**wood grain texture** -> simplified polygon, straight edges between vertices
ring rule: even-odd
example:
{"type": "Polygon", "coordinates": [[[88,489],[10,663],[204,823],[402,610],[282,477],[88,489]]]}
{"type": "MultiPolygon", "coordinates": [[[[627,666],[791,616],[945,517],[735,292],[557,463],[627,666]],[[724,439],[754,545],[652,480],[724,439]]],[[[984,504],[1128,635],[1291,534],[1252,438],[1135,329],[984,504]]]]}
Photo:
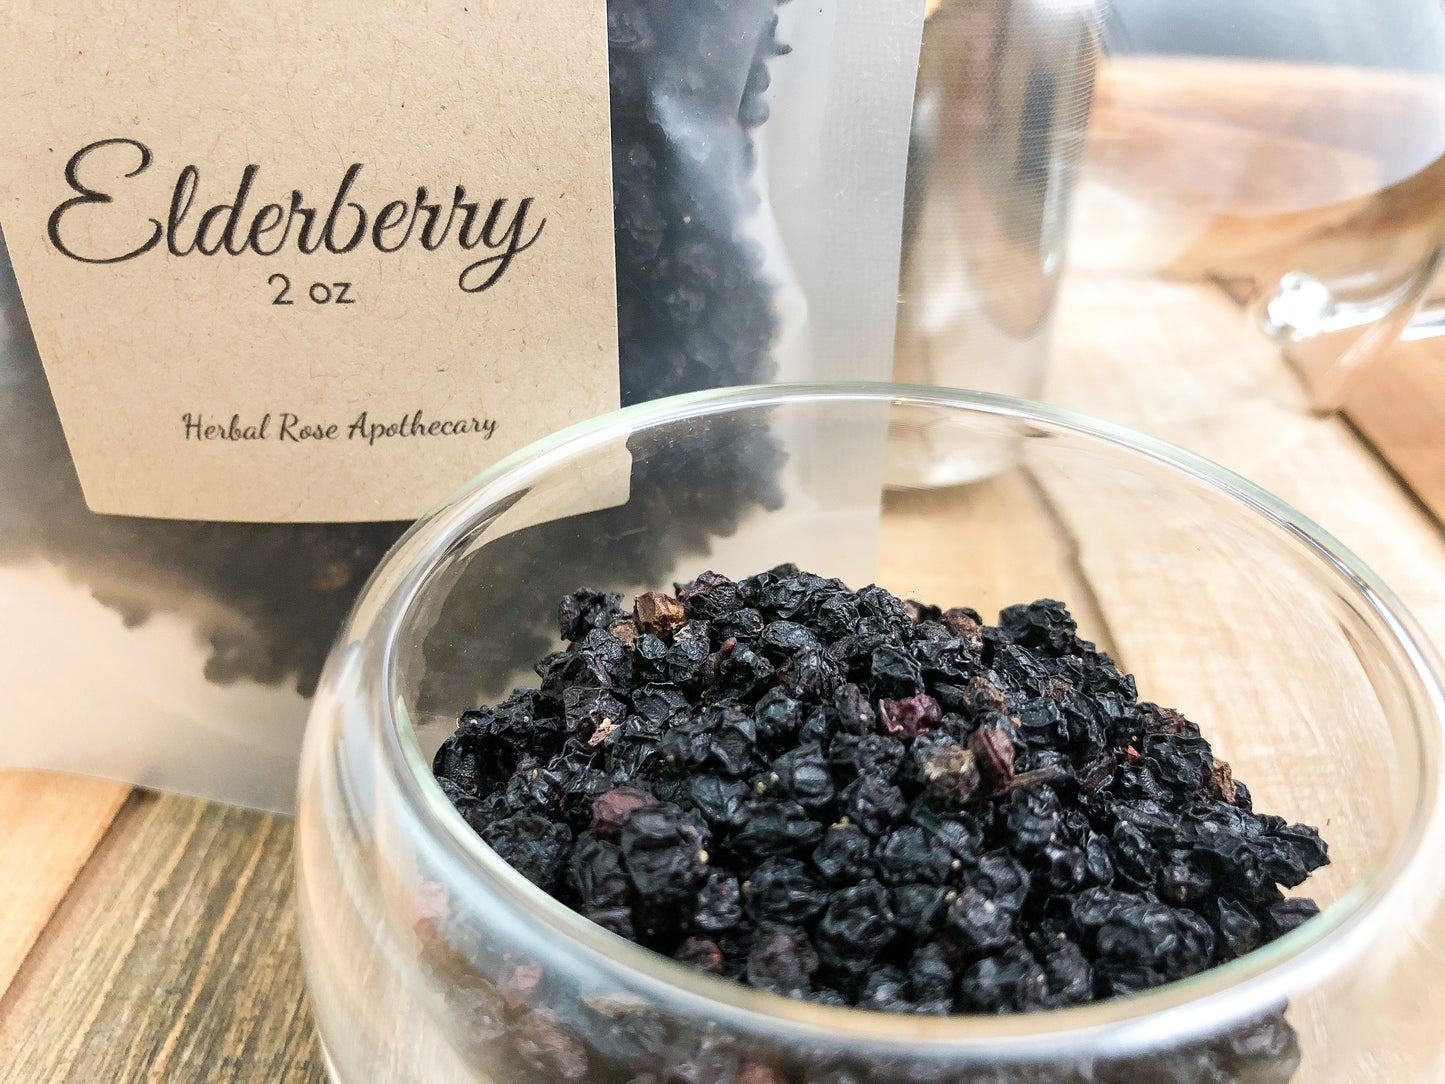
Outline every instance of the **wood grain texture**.
{"type": "Polygon", "coordinates": [[[0,887],[0,995],[3,993],[80,870],[90,856],[132,788],[126,784],[55,773],[8,771],[0,773],[0,887]]]}
{"type": "MultiPolygon", "coordinates": [[[[1441,235],[1444,163],[1428,151],[1438,140],[1438,118],[1445,103],[1445,81],[1392,71],[1212,58],[1162,57],[1112,57],[1101,63],[1083,165],[1085,186],[1103,186],[1149,220],[1131,250],[1134,271],[1165,271],[1179,278],[1216,277],[1270,283],[1299,262],[1316,273],[1383,264],[1413,246],[1423,253],[1441,235]],[[1413,143],[1399,136],[1418,132],[1413,143]]],[[[1084,219],[1100,216],[1095,229],[1118,229],[1106,203],[1087,206],[1084,219]]],[[[1087,236],[1071,248],[1071,258],[1091,260],[1087,236]]]]}
{"type": "Polygon", "coordinates": [[[1396,591],[1437,644],[1445,644],[1445,540],[1438,525],[1339,418],[1311,415],[1303,388],[1271,344],[1241,317],[1237,307],[1221,292],[1206,285],[1154,281],[1118,282],[1072,279],[1062,295],[1046,398],[1138,429],[1183,446],[1236,471],[1279,496],[1339,538],[1396,591]]]}
{"type": "Polygon", "coordinates": [[[1027,471],[1016,468],[966,486],[940,489],[890,491],[885,495],[880,535],[878,582],[900,596],[946,607],[967,606],[978,610],[985,621],[994,621],[1001,607],[1045,597],[1067,600],[1084,636],[1111,650],[1110,635],[1078,567],[1073,542],[1027,471]]]}
{"type": "Polygon", "coordinates": [[[1101,62],[1069,250],[1074,266],[1114,275],[1151,275],[1220,282],[1260,327],[1285,275],[1302,271],[1333,288],[1343,309],[1331,327],[1299,337],[1281,337],[1282,349],[1309,384],[1313,407],[1321,412],[1342,409],[1358,381],[1392,375],[1395,365],[1378,365],[1402,332],[1419,297],[1428,290],[1432,264],[1445,236],[1445,157],[1440,156],[1445,79],[1406,72],[1221,58],[1124,56],[1101,62]],[[1343,317],[1350,306],[1377,310],[1371,319],[1343,317]]]}
{"type": "Polygon", "coordinates": [[[1445,338],[1398,343],[1365,366],[1349,392],[1343,407],[1348,417],[1438,519],[1445,523],[1445,338]]]}
{"type": "Polygon", "coordinates": [[[187,799],[138,791],[128,800],[0,1003],[0,1084],[198,1081],[281,1084],[321,1084],[326,1078],[307,1010],[292,908],[292,825],[288,819],[187,799]]]}

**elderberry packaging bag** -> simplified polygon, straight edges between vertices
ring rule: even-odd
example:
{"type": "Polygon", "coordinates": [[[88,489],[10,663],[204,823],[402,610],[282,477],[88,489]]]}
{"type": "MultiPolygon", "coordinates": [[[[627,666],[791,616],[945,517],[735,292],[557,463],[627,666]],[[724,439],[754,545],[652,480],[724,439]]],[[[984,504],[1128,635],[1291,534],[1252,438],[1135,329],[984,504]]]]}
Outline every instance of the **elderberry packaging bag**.
{"type": "MultiPolygon", "coordinates": [[[[20,0],[7,11],[7,60],[0,87],[0,671],[9,721],[1,766],[70,769],[266,808],[289,808],[305,710],[328,646],[366,576],[408,523],[471,476],[539,437],[618,406],[688,391],[778,379],[887,379],[892,367],[904,186],[924,5],[847,0],[820,7],[749,0],[417,3],[365,13],[342,1],[146,5],[143,11],[20,0]]],[[[798,559],[841,569],[868,564],[880,479],[843,470],[809,478],[782,460],[767,429],[720,428],[688,468],[661,478],[621,461],[592,488],[590,507],[556,510],[626,522],[629,502],[671,502],[689,515],[672,537],[617,537],[624,565],[641,585],[720,553],[741,517],[824,486],[856,489],[856,522],[830,540],[804,541],[798,559]]],[[[470,629],[532,613],[588,578],[589,558],[556,521],[519,523],[507,544],[550,557],[551,581],[517,578],[490,613],[465,615],[470,629]]],[[[481,660],[494,645],[460,635],[436,637],[450,674],[458,651],[481,660]]],[[[853,449],[885,434],[853,434],[853,449]]]]}

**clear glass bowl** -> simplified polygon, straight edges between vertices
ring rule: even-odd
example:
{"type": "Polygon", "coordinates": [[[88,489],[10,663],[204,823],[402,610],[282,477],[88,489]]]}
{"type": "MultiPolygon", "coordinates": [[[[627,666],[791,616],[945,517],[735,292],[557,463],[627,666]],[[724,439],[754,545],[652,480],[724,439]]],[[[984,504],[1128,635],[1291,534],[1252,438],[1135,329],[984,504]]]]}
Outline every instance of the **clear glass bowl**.
{"type": "MultiPolygon", "coordinates": [[[[373,576],[330,658],[306,735],[297,833],[299,922],[314,1016],[337,1084],[479,1081],[833,1084],[852,1081],[1236,1083],[1434,1081],[1445,1078],[1440,1020],[1445,988],[1440,738],[1445,709],[1438,669],[1414,621],[1358,561],[1320,529],[1237,476],[1154,440],[1057,409],[999,397],[890,385],[741,388],[660,401],[597,419],[529,447],[482,476],[411,530],[373,576]],[[701,449],[772,439],[787,457],[774,509],[747,517],[708,554],[702,531],[674,576],[687,579],[708,566],[735,577],[790,561],[858,587],[873,579],[905,598],[984,609],[1050,595],[1071,603],[1082,628],[1137,676],[1141,697],[1184,710],[1251,789],[1258,809],[1321,827],[1333,861],[1300,888],[1325,907],[1322,915],[1262,949],[1177,984],[1084,1007],[1015,1016],[908,1017],[789,1001],[687,970],[592,925],[515,874],[467,827],[430,776],[430,758],[461,712],[526,681],[550,611],[456,636],[498,583],[518,576],[556,579],[555,567],[528,567],[529,539],[538,530],[570,532],[588,585],[623,591],[671,587],[672,577],[631,584],[608,566],[620,516],[592,511],[622,498],[630,469],[690,484],[701,449]],[[957,489],[884,490],[891,448],[913,448],[928,429],[973,448],[984,480],[957,489]]],[[[627,504],[626,529],[690,537],[677,502],[627,504]]]]}

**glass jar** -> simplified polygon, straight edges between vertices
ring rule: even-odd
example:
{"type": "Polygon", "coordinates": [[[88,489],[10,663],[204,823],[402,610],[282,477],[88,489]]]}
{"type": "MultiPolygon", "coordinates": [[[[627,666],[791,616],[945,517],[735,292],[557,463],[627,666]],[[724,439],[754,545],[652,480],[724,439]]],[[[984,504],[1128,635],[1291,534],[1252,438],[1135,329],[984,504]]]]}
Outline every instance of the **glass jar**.
{"type": "MultiPolygon", "coordinates": [[[[1238,476],[1157,441],[1061,410],[1000,397],[888,385],[756,387],[690,395],[627,409],[545,439],[486,472],[409,532],[368,583],[328,662],[306,735],[297,830],[298,914],[311,1000],[333,1078],[339,1084],[473,1081],[902,1082],[1408,1082],[1441,1080],[1445,1039],[1436,1024],[1445,995],[1441,735],[1445,706],[1438,666],[1412,618],[1360,562],[1319,528],[1238,476]],[[430,758],[462,712],[526,680],[506,664],[551,616],[519,612],[503,623],[485,600],[504,578],[543,573],[515,557],[542,519],[591,556],[598,589],[669,588],[668,578],[638,585],[605,564],[619,524],[587,511],[631,463],[684,482],[698,444],[737,431],[771,434],[793,470],[834,472],[836,500],[786,501],[742,520],[711,565],[734,577],[790,560],[858,586],[872,576],[897,594],[946,605],[1011,603],[1068,589],[1083,634],[1104,646],[1137,678],[1141,697],[1184,710],[1250,788],[1260,809],[1321,827],[1333,861],[1302,886],[1324,911],[1267,946],[1178,983],[1082,1007],[1003,1016],[911,1017],[792,1001],[691,971],[594,926],[506,866],[460,818],[430,774],[430,758]],[[927,426],[1016,465],[975,486],[883,491],[890,445],[927,426]],[[468,612],[489,614],[487,664],[450,649],[445,634],[468,612]]],[[[635,532],[686,531],[675,505],[633,506],[635,532]]]]}
{"type": "Polygon", "coordinates": [[[1300,374],[1316,409],[1339,409],[1373,362],[1401,338],[1431,338],[1445,330],[1438,305],[1417,315],[1445,254],[1445,8],[1431,0],[1359,0],[1305,5],[1277,0],[1223,0],[1207,5],[1161,5],[1148,0],[1114,0],[1107,8],[1088,144],[1080,171],[1069,257],[1073,271],[1209,282],[1223,289],[1300,374]]]}

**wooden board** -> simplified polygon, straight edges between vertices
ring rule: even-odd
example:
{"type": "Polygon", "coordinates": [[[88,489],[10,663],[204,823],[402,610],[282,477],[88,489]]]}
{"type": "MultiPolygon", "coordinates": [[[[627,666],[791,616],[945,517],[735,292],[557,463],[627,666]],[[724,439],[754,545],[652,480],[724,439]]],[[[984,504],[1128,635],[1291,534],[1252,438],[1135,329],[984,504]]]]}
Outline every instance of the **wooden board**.
{"type": "Polygon", "coordinates": [[[1346,415],[1439,521],[1445,522],[1445,338],[1399,343],[1366,365],[1347,396],[1344,407],[1346,415]]]}
{"type": "Polygon", "coordinates": [[[1290,503],[1339,538],[1399,594],[1437,644],[1445,644],[1445,543],[1439,526],[1383,464],[1367,451],[1342,418],[1312,416],[1298,380],[1222,292],[1203,285],[1138,280],[1121,289],[1119,283],[1073,280],[1065,291],[1058,319],[1055,356],[1044,397],[1138,429],[1183,446],[1236,471],[1290,503]]]}
{"type": "Polygon", "coordinates": [[[1003,606],[1049,597],[1067,601],[1083,635],[1110,651],[1110,636],[1078,567],[1073,542],[1027,471],[1017,468],[964,487],[890,492],[885,498],[879,552],[878,582],[903,597],[943,606],[968,606],[978,610],[985,621],[994,621],[1003,606]]]}
{"type": "Polygon", "coordinates": [[[1345,259],[1347,269],[1393,258],[1411,244],[1423,255],[1439,240],[1445,211],[1440,114],[1445,108],[1445,81],[1412,73],[1233,59],[1123,56],[1101,62],[1082,169],[1085,190],[1105,188],[1115,196],[1114,204],[1086,203],[1069,256],[1092,270],[1099,230],[1113,230],[1131,221],[1108,212],[1127,203],[1148,225],[1127,249],[1130,259],[1111,268],[1116,273],[1164,272],[1181,279],[1220,278],[1271,285],[1303,257],[1316,273],[1345,259]]]}
{"type": "Polygon", "coordinates": [[[188,799],[137,792],[126,803],[91,861],[81,873],[0,1004],[0,1084],[192,1081],[270,1084],[321,1084],[327,1079],[307,1011],[292,908],[292,827],[289,819],[188,799]]]}
{"type": "Polygon", "coordinates": [[[36,940],[110,824],[132,787],[108,781],[49,773],[12,771],[0,773],[0,872],[0,956],[0,995],[5,991],[36,940]]]}

